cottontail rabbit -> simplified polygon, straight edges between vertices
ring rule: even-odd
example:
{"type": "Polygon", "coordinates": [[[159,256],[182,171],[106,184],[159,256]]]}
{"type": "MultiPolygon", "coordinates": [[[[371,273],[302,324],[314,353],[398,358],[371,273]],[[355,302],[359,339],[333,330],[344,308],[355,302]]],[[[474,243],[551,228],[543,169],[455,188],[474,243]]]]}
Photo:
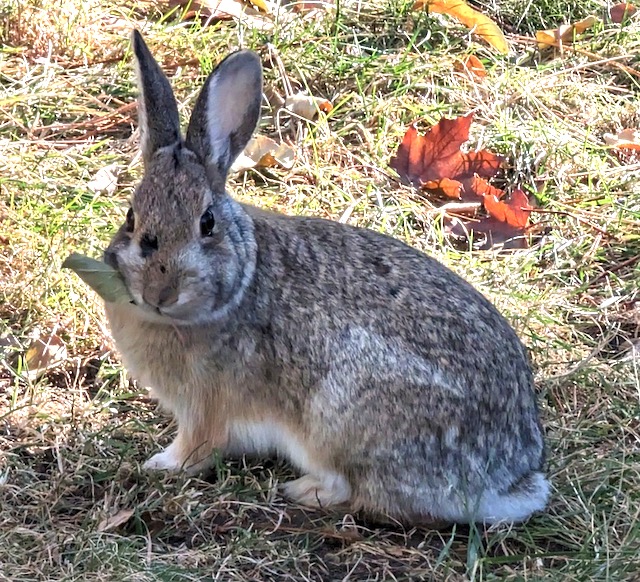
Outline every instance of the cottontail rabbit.
{"type": "Polygon", "coordinates": [[[523,520],[545,507],[550,487],[543,473],[544,444],[526,351],[508,323],[478,291],[435,260],[394,239],[372,231],[315,218],[282,216],[237,203],[225,191],[226,172],[251,137],[260,115],[262,81],[260,60],[253,52],[239,51],[224,59],[207,80],[196,103],[184,140],[181,135],[177,106],[170,85],[138,32],[132,38],[139,83],[139,112],[145,175],[134,195],[127,218],[105,252],[105,261],[120,272],[135,301],[105,306],[113,335],[127,367],[177,417],[178,433],[172,444],[146,462],[147,469],[199,471],[207,467],[214,449],[228,455],[277,453],[290,461],[303,476],[282,486],[283,494],[302,504],[322,507],[342,504],[413,523],[432,520],[494,522],[523,520]]]}

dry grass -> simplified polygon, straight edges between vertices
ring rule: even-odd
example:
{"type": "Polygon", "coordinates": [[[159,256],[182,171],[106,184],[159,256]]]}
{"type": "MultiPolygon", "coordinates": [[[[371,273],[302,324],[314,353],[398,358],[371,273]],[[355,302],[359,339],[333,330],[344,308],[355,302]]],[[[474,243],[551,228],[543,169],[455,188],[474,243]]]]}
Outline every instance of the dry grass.
{"type": "MultiPolygon", "coordinates": [[[[637,159],[620,160],[603,146],[602,135],[640,122],[640,20],[622,27],[607,24],[561,55],[541,54],[524,38],[539,26],[556,27],[562,15],[604,11],[604,2],[496,2],[487,8],[514,38],[516,58],[499,59],[445,19],[410,12],[410,2],[343,3],[323,18],[296,16],[265,32],[242,26],[181,21],[148,2],[126,11],[105,0],[60,5],[49,0],[24,3],[1,0],[3,47],[0,59],[0,338],[0,580],[563,580],[637,580],[640,569],[640,317],[638,283],[640,276],[640,165],[637,159]],[[280,462],[219,461],[215,474],[206,480],[148,475],[139,464],[170,437],[174,428],[128,379],[110,342],[100,303],[77,279],[59,268],[70,249],[97,255],[121,220],[142,167],[136,155],[132,76],[126,34],[133,25],[143,28],[153,49],[172,78],[185,118],[203,79],[220,57],[241,44],[257,50],[274,65],[265,72],[269,86],[284,91],[279,61],[292,84],[333,100],[332,115],[297,135],[297,163],[291,172],[273,169],[236,176],[230,186],[241,199],[293,214],[314,214],[382,230],[430,252],[480,287],[509,318],[532,352],[549,446],[549,468],[555,491],[548,512],[517,528],[414,530],[369,523],[356,516],[310,513],[289,505],[273,492],[291,470],[280,462]],[[511,253],[473,252],[454,247],[444,236],[432,204],[396,182],[387,166],[408,122],[419,116],[431,122],[475,109],[472,143],[507,155],[512,163],[504,178],[507,185],[520,184],[536,195],[548,233],[532,248],[511,253]],[[28,378],[21,356],[36,336],[48,338],[53,332],[65,342],[68,356],[37,378],[28,378]],[[474,83],[453,71],[453,59],[472,51],[484,59],[490,74],[483,84],[474,83]],[[109,163],[120,169],[116,194],[92,193],[86,183],[109,163]]],[[[267,115],[263,132],[276,129],[267,115]]]]}

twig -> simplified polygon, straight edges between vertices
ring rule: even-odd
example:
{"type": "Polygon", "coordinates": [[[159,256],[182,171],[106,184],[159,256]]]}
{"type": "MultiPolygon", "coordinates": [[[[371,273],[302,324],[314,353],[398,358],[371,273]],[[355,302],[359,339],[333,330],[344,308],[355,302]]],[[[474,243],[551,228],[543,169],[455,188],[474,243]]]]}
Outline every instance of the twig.
{"type": "Polygon", "coordinates": [[[613,331],[602,338],[589,354],[584,358],[568,370],[562,373],[547,377],[543,381],[558,381],[564,379],[573,375],[585,367],[594,357],[598,355],[607,344],[616,336],[616,332],[613,331]]]}
{"type": "Polygon", "coordinates": [[[587,288],[594,285],[603,279],[608,275],[624,268],[625,267],[632,265],[640,260],[640,253],[627,259],[609,268],[605,271],[596,277],[588,283],[587,288]]]}
{"type": "Polygon", "coordinates": [[[579,216],[567,211],[545,209],[533,208],[529,210],[531,213],[546,214],[551,214],[562,215],[570,217],[588,226],[597,232],[609,238],[614,240],[619,241],[618,237],[601,228],[587,220],[579,216]]]}
{"type": "Polygon", "coordinates": [[[132,120],[130,114],[137,107],[137,103],[133,102],[121,106],[111,112],[101,115],[95,116],[85,121],[71,123],[42,126],[36,129],[37,137],[43,138],[43,133],[49,138],[55,135],[75,130],[88,129],[93,129],[96,131],[105,131],[118,123],[118,118],[122,121],[132,120]]]}

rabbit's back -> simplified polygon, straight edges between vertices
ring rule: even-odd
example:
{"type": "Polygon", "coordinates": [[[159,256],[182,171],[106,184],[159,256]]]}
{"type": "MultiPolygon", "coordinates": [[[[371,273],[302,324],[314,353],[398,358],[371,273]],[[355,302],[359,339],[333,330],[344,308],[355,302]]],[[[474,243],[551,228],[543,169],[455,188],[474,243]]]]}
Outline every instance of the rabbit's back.
{"type": "Polygon", "coordinates": [[[263,213],[252,209],[258,252],[251,301],[259,302],[260,309],[250,310],[260,317],[268,313],[270,324],[280,324],[283,331],[301,332],[307,339],[304,343],[356,344],[369,340],[398,348],[398,355],[427,360],[434,367],[448,372],[455,384],[462,382],[465,398],[476,396],[521,399],[498,385],[492,390],[478,381],[480,376],[497,380],[532,395],[532,379],[525,349],[507,321],[488,300],[468,283],[436,260],[395,239],[372,231],[309,217],[287,217],[263,213]]]}

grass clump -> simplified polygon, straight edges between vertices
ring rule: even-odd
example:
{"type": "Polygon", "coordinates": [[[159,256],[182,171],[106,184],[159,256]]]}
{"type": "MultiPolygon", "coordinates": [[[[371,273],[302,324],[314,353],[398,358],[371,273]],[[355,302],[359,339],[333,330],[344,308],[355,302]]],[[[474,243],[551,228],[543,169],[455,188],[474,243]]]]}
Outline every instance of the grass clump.
{"type": "MultiPolygon", "coordinates": [[[[514,41],[514,56],[500,59],[450,20],[413,11],[407,2],[340,3],[321,16],[291,16],[262,31],[243,23],[180,20],[178,11],[145,1],[125,11],[108,0],[60,4],[44,0],[1,3],[3,47],[0,59],[0,428],[0,580],[195,580],[215,576],[223,580],[272,579],[315,580],[634,580],[639,570],[640,520],[640,399],[638,282],[640,278],[640,163],[604,148],[602,134],[639,126],[639,21],[632,19],[622,27],[608,24],[561,52],[539,52],[526,36],[608,8],[603,2],[495,2],[486,8],[514,41]],[[266,64],[266,87],[283,95],[286,86],[332,100],[334,111],[295,134],[297,161],[291,172],[273,169],[232,177],[230,187],[239,199],[291,214],[312,214],[380,230],[429,252],[474,283],[500,307],[529,347],[536,371],[554,489],[549,511],[518,527],[413,529],[369,523],[356,516],[314,513],[290,506],[273,493],[275,483],[288,479],[290,468],[275,461],[222,460],[208,480],[143,473],[139,464],[170,437],[174,428],[128,379],[111,344],[99,300],[60,265],[72,249],[98,256],[121,221],[141,169],[136,143],[133,77],[127,35],[132,26],[140,27],[175,87],[181,114],[187,117],[203,80],[218,60],[239,45],[258,51],[266,64]],[[440,226],[438,208],[395,180],[387,166],[409,122],[419,117],[430,123],[474,110],[471,144],[504,154],[510,161],[504,183],[525,187],[537,200],[545,233],[534,247],[510,253],[470,251],[452,245],[440,226]],[[64,343],[68,356],[36,377],[24,373],[24,354],[36,337],[47,339],[53,334],[64,343]],[[478,84],[455,72],[453,60],[472,51],[486,63],[488,79],[478,84]],[[118,189],[112,194],[86,186],[107,165],[117,173],[118,189]]],[[[276,130],[277,120],[265,114],[262,131],[276,130]]]]}

